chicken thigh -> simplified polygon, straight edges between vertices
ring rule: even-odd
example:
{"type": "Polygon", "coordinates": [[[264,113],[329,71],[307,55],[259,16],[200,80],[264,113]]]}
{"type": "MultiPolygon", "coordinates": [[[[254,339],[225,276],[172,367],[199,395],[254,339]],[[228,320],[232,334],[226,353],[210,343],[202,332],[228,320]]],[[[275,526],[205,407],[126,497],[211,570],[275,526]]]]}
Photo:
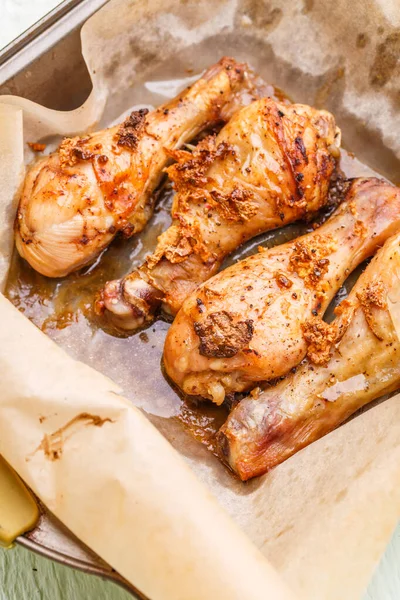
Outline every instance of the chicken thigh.
{"type": "Polygon", "coordinates": [[[177,148],[206,128],[230,117],[233,110],[257,97],[259,81],[244,64],[240,64],[229,58],[223,58],[190,87],[185,90],[175,99],[151,112],[146,109],[135,111],[120,125],[90,135],[64,140],[57,152],[35,163],[28,173],[24,185],[16,219],[16,245],[20,255],[28,261],[34,269],[49,277],[61,277],[91,262],[111,241],[119,230],[127,237],[142,230],[151,215],[153,207],[151,196],[162,176],[163,169],[169,158],[168,150],[177,148]]]}
{"type": "Polygon", "coordinates": [[[232,412],[218,434],[218,443],[221,456],[243,480],[262,474],[283,461],[302,448],[334,429],[360,408],[373,400],[398,388],[400,384],[400,232],[388,240],[361,276],[347,299],[342,302],[336,310],[337,316],[331,325],[323,325],[325,332],[322,342],[327,346],[326,361],[316,366],[309,360],[276,386],[242,400],[232,412]],[[336,339],[341,336],[341,341],[335,346],[336,339]]]}
{"type": "Polygon", "coordinates": [[[319,209],[326,202],[329,183],[334,166],[333,156],[339,154],[340,134],[330,113],[299,104],[286,105],[267,98],[255,102],[236,113],[216,138],[210,137],[199,144],[193,152],[177,151],[169,153],[178,161],[167,170],[177,192],[172,207],[173,222],[170,228],[159,237],[157,248],[144,265],[123,279],[109,282],[96,303],[97,313],[105,313],[119,329],[132,330],[150,322],[161,303],[165,312],[175,315],[185,299],[200,284],[216,273],[225,257],[243,242],[261,233],[305,217],[319,209]]]}
{"type": "Polygon", "coordinates": [[[336,292],[351,271],[387,240],[400,226],[400,189],[376,178],[354,179],[348,190],[345,201],[320,228],[291,242],[266,250],[237,263],[212,278],[187,299],[168,332],[164,352],[164,362],[167,374],[185,393],[209,398],[220,405],[227,394],[249,390],[261,381],[271,380],[285,375],[308,354],[317,362],[326,358],[323,342],[330,329],[320,319],[336,292]]]}

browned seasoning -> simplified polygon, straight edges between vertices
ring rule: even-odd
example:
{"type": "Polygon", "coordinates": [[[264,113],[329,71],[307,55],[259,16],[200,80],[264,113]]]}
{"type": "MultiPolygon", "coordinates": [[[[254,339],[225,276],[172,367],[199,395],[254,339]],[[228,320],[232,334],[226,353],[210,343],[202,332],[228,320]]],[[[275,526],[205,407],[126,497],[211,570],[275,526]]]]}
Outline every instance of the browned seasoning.
{"type": "Polygon", "coordinates": [[[281,272],[277,272],[276,274],[275,272],[275,279],[280,289],[284,289],[284,288],[288,289],[292,287],[293,283],[287,276],[285,273],[281,272]]]}
{"type": "Polygon", "coordinates": [[[321,365],[325,364],[329,361],[332,349],[342,338],[346,331],[349,325],[355,309],[355,305],[350,304],[345,298],[335,311],[338,317],[333,323],[329,324],[322,320],[319,316],[315,316],[305,322],[302,326],[303,335],[308,345],[307,351],[307,355],[310,361],[317,365],[321,365]]]}
{"type": "Polygon", "coordinates": [[[116,136],[118,145],[134,150],[137,146],[145,127],[145,119],[150,110],[147,109],[140,109],[132,112],[119,128],[116,136]]]}
{"type": "Polygon", "coordinates": [[[293,251],[289,260],[289,269],[303,279],[308,287],[316,289],[321,293],[324,293],[322,280],[324,275],[328,272],[329,264],[328,256],[337,249],[337,241],[329,234],[324,236],[320,235],[316,235],[312,240],[304,240],[295,242],[293,251]]]}
{"type": "Polygon", "coordinates": [[[198,322],[194,323],[194,330],[200,341],[199,351],[201,355],[208,357],[223,358],[229,358],[235,355],[246,347],[253,335],[253,320],[240,321],[235,323],[232,316],[226,311],[221,311],[209,314],[203,322],[198,322]]]}
{"type": "Polygon", "coordinates": [[[383,339],[380,332],[374,317],[374,309],[386,309],[387,305],[387,292],[385,286],[382,281],[378,280],[369,283],[364,290],[357,293],[357,297],[361,305],[366,320],[370,328],[374,334],[379,340],[383,339]]]}
{"type": "Polygon", "coordinates": [[[42,143],[32,142],[27,142],[27,144],[31,149],[34,152],[43,152],[46,148],[46,144],[42,143]]]}

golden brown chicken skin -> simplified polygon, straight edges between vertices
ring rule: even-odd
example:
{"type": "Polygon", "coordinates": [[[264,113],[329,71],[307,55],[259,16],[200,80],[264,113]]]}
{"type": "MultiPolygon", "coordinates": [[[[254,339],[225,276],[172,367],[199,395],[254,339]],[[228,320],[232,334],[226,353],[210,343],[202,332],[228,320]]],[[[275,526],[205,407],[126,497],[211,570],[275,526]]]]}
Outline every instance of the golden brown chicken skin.
{"type": "Polygon", "coordinates": [[[302,218],[320,208],[326,202],[329,183],[334,167],[333,155],[339,154],[340,133],[331,114],[298,104],[288,105],[266,98],[255,102],[236,113],[216,138],[209,137],[197,146],[193,153],[178,151],[171,153],[178,162],[167,170],[177,192],[172,207],[173,222],[170,228],[159,237],[157,248],[144,265],[121,280],[108,282],[97,303],[97,312],[104,313],[119,329],[132,330],[151,321],[160,303],[166,312],[175,315],[188,295],[200,284],[216,273],[225,257],[242,243],[256,235],[302,218]]]}
{"type": "Polygon", "coordinates": [[[164,352],[164,362],[167,374],[185,393],[209,398],[219,405],[224,401],[226,394],[248,390],[256,386],[258,382],[271,380],[285,375],[305,357],[307,351],[318,359],[319,341],[323,332],[323,322],[312,318],[322,316],[336,292],[351,271],[366,258],[375,252],[400,226],[400,189],[376,178],[353,180],[342,204],[321,228],[289,243],[265,250],[234,265],[213,277],[188,298],[179,312],[167,335],[164,352]]]}
{"type": "Polygon", "coordinates": [[[27,174],[17,214],[15,239],[19,253],[39,272],[50,277],[61,277],[91,262],[111,241],[119,230],[127,237],[142,230],[151,215],[153,207],[151,197],[162,176],[162,172],[169,158],[168,150],[176,149],[208,127],[230,116],[232,110],[252,99],[251,93],[257,82],[248,67],[228,58],[224,58],[209,69],[199,80],[173,100],[151,112],[144,109],[133,112],[122,124],[90,135],[64,140],[57,152],[35,163],[27,174]]]}
{"type": "Polygon", "coordinates": [[[218,434],[218,442],[221,456],[243,480],[262,474],[282,462],[302,448],[334,429],[360,408],[373,400],[398,388],[400,384],[400,234],[387,241],[359,279],[348,299],[343,301],[337,310],[337,318],[326,328],[326,332],[320,341],[325,346],[327,360],[317,366],[309,360],[276,386],[242,400],[232,412],[218,434]]]}

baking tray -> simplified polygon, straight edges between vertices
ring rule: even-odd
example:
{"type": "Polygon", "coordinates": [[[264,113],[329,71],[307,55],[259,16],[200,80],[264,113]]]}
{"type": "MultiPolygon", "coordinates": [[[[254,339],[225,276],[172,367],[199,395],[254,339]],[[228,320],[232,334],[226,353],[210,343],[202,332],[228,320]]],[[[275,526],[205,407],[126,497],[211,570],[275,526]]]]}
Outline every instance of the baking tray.
{"type": "MultiPolygon", "coordinates": [[[[80,33],[81,26],[92,13],[106,3],[105,0],[70,0],[63,3],[0,53],[0,94],[22,96],[47,107],[60,110],[71,110],[80,106],[87,98],[91,89],[91,81],[81,54],[80,33]]],[[[104,562],[78,540],[63,526],[42,507],[42,516],[36,529],[18,539],[18,543],[49,558],[77,569],[110,579],[124,587],[136,598],[145,598],[135,590],[104,562]]],[[[354,148],[358,153],[361,148],[354,148]]]]}
{"type": "MultiPolygon", "coordinates": [[[[72,110],[83,104],[91,90],[91,81],[81,53],[80,30],[85,21],[108,0],[66,0],[8,45],[0,51],[0,95],[7,94],[20,96],[56,110],[72,110]]],[[[39,503],[41,515],[38,525],[34,530],[18,538],[17,543],[45,557],[73,568],[111,580],[128,590],[132,595],[140,600],[145,600],[145,596],[136,590],[98,556],[85,546],[39,503]]]]}

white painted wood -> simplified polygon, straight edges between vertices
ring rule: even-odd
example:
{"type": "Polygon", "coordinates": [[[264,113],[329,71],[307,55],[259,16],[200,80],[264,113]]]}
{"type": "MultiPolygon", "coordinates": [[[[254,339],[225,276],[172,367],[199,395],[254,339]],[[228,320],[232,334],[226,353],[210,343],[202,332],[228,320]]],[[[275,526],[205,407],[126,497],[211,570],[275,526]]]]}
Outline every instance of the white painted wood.
{"type": "Polygon", "coordinates": [[[132,600],[132,596],[114,584],[94,576],[81,573],[64,566],[59,565],[39,556],[21,547],[17,546],[10,550],[0,550],[0,600],[132,600]]]}
{"type": "MultiPolygon", "coordinates": [[[[126,592],[112,583],[93,576],[77,572],[36,555],[23,548],[17,546],[11,550],[0,550],[0,600],[77,600],[130,600],[131,596],[126,592]]],[[[400,527],[399,525],[373,577],[363,600],[400,600],[400,527]]]]}

